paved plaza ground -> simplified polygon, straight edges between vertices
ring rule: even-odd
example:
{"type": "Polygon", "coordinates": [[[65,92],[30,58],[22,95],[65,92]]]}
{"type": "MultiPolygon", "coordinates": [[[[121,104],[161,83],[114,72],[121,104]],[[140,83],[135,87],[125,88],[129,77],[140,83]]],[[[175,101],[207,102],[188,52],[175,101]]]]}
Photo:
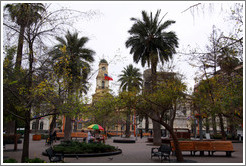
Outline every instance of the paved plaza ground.
{"type": "MultiPolygon", "coordinates": [[[[147,141],[146,137],[142,139],[138,138],[136,143],[114,143],[113,140],[115,138],[110,138],[106,140],[106,144],[109,144],[121,148],[123,153],[116,155],[100,157],[81,157],[77,159],[75,158],[65,158],[65,163],[98,163],[96,164],[105,163],[160,163],[160,160],[157,158],[151,158],[151,148],[159,146],[153,146],[153,144],[147,141]]],[[[196,153],[196,156],[190,156],[188,152],[183,152],[185,161],[189,163],[243,163],[243,143],[233,143],[233,147],[235,151],[232,155],[232,157],[226,157],[224,152],[215,152],[213,157],[207,155],[206,151],[204,156],[199,156],[199,152],[196,153]]],[[[34,141],[30,138],[30,149],[29,158],[33,158],[37,157],[49,162],[48,156],[43,156],[42,154],[49,146],[45,146],[45,140],[38,141],[34,141]]],[[[10,158],[15,158],[19,163],[21,159],[22,148],[23,144],[18,144],[18,151],[13,151],[14,144],[7,144],[6,149],[3,153],[3,159],[10,158]]],[[[171,163],[176,163],[176,157],[171,155],[171,163]]],[[[61,143],[58,140],[54,145],[61,143]]],[[[168,162],[167,160],[163,162],[168,162]]]]}

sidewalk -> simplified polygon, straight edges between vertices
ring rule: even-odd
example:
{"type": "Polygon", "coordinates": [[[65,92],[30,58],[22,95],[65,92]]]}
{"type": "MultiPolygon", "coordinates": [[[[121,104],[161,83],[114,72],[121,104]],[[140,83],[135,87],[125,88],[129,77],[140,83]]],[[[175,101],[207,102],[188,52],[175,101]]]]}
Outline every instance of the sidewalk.
{"type": "MultiPolygon", "coordinates": [[[[160,160],[157,158],[151,158],[151,148],[159,146],[153,146],[152,143],[146,142],[147,138],[140,139],[139,137],[136,142],[137,143],[132,143],[128,144],[124,143],[113,143],[114,138],[106,139],[106,144],[109,144],[118,147],[122,150],[122,154],[109,156],[99,157],[82,157],[78,159],[74,158],[65,158],[65,163],[124,163],[160,163],[160,160]]],[[[215,152],[213,157],[209,156],[205,153],[206,156],[200,157],[198,152],[195,156],[190,156],[188,152],[183,152],[183,156],[186,163],[239,163],[243,163],[243,143],[233,143],[233,147],[235,151],[232,155],[232,157],[226,157],[224,152],[215,152]]],[[[45,146],[45,140],[37,141],[32,141],[30,138],[30,148],[29,150],[30,158],[34,158],[37,157],[49,162],[48,156],[42,156],[42,152],[50,146],[45,146]]],[[[4,159],[9,158],[15,158],[19,163],[21,159],[22,148],[23,144],[18,144],[18,149],[16,152],[12,150],[14,146],[13,144],[6,144],[6,150],[4,150],[3,155],[4,159]]],[[[176,157],[171,155],[171,163],[176,163],[176,157]]],[[[57,141],[54,145],[59,143],[61,141],[57,141]]],[[[167,160],[163,162],[168,162],[167,160]]]]}

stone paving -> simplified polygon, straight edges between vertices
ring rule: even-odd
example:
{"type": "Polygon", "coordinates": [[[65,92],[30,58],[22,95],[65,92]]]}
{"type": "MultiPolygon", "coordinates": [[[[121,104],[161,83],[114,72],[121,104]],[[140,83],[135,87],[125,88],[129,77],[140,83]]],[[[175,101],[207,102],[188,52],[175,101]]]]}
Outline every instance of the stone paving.
{"type": "MultiPolygon", "coordinates": [[[[147,138],[140,139],[139,137],[135,143],[113,143],[114,138],[106,139],[106,144],[109,144],[118,147],[122,150],[122,154],[100,157],[81,157],[77,159],[75,158],[65,158],[65,163],[98,163],[96,164],[105,163],[153,163],[160,164],[160,160],[157,158],[151,158],[151,148],[158,146],[153,146],[152,143],[147,142],[147,138]]],[[[196,153],[196,156],[190,156],[188,152],[183,152],[185,161],[187,163],[243,163],[243,143],[233,143],[233,147],[235,151],[232,155],[232,157],[226,157],[224,152],[215,152],[213,157],[207,155],[205,152],[205,156],[199,156],[199,152],[196,153]]],[[[33,158],[38,157],[48,162],[49,162],[48,156],[42,156],[42,152],[50,146],[45,146],[45,140],[37,141],[33,141],[30,138],[30,147],[29,158],[33,158]]],[[[21,159],[22,148],[22,144],[18,144],[18,150],[13,152],[13,144],[7,144],[6,149],[3,153],[3,159],[10,158],[15,158],[19,163],[21,159]]],[[[171,156],[171,163],[177,163],[175,156],[171,156]]],[[[57,141],[54,145],[59,143],[61,141],[57,141]]],[[[167,160],[163,162],[168,162],[167,160]]]]}

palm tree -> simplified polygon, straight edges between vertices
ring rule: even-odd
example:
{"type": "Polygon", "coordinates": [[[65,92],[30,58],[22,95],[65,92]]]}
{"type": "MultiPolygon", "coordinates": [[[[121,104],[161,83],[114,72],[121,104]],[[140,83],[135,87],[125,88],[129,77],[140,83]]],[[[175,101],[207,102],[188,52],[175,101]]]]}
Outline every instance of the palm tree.
{"type": "MultiPolygon", "coordinates": [[[[96,53],[92,50],[87,48],[85,48],[85,44],[90,40],[86,37],[78,38],[78,34],[76,31],[73,35],[68,31],[66,35],[65,34],[65,39],[60,37],[56,37],[57,41],[60,43],[56,45],[51,53],[53,56],[53,60],[57,66],[58,68],[57,72],[61,73],[62,75],[65,69],[69,78],[67,78],[68,85],[67,90],[68,88],[68,95],[71,96],[77,91],[82,91],[86,93],[88,89],[86,85],[87,81],[87,78],[90,71],[90,63],[94,61],[93,55],[96,53]]],[[[64,135],[64,139],[66,140],[70,140],[71,138],[71,130],[72,132],[71,123],[71,118],[70,116],[66,116],[65,130],[64,135]]]]}
{"type": "MultiPolygon", "coordinates": [[[[157,65],[159,61],[163,64],[164,62],[169,60],[176,52],[176,48],[178,47],[178,39],[175,33],[171,31],[169,32],[165,32],[165,29],[169,27],[172,24],[176,22],[172,20],[163,21],[164,15],[160,20],[159,17],[162,10],[158,10],[153,18],[152,11],[149,16],[146,11],[142,11],[142,19],[132,18],[131,19],[134,23],[129,31],[130,36],[126,42],[126,48],[130,47],[130,53],[133,54],[133,60],[137,63],[141,60],[141,64],[144,68],[147,62],[148,67],[151,66],[152,81],[151,91],[153,92],[157,81],[156,71],[157,65]]],[[[154,144],[161,144],[161,135],[160,124],[154,121],[153,120],[154,140],[153,138],[154,144]]]]}
{"type": "Polygon", "coordinates": [[[16,63],[15,67],[18,71],[20,69],[22,60],[22,54],[24,39],[25,28],[29,26],[38,20],[42,18],[40,12],[45,12],[45,8],[43,4],[41,3],[14,3],[12,4],[8,4],[4,6],[4,10],[8,10],[12,21],[16,22],[20,27],[19,34],[18,45],[17,52],[16,63]]]}
{"type": "Polygon", "coordinates": [[[120,77],[118,81],[121,82],[120,89],[121,87],[122,91],[133,91],[134,89],[138,91],[139,91],[142,86],[142,77],[141,79],[142,74],[141,74],[139,69],[132,66],[134,65],[131,64],[122,70],[122,74],[118,76],[120,77]]]}
{"type": "MultiPolygon", "coordinates": [[[[139,92],[141,87],[142,87],[142,77],[141,79],[142,74],[141,74],[139,69],[132,66],[134,65],[131,64],[122,70],[122,74],[118,76],[120,77],[118,81],[119,82],[121,82],[120,89],[121,87],[122,91],[135,92],[139,92]]],[[[129,102],[128,105],[128,109],[126,113],[127,113],[126,128],[126,136],[129,137],[130,135],[130,123],[131,107],[130,109],[131,104],[129,102]]]]}

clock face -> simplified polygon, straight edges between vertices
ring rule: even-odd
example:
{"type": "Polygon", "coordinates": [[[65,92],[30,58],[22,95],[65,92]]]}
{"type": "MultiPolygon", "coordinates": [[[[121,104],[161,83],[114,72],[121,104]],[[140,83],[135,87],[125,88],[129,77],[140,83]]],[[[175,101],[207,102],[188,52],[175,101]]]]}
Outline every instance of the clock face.
{"type": "Polygon", "coordinates": [[[102,70],[106,70],[106,68],[104,67],[102,67],[102,70]]]}

